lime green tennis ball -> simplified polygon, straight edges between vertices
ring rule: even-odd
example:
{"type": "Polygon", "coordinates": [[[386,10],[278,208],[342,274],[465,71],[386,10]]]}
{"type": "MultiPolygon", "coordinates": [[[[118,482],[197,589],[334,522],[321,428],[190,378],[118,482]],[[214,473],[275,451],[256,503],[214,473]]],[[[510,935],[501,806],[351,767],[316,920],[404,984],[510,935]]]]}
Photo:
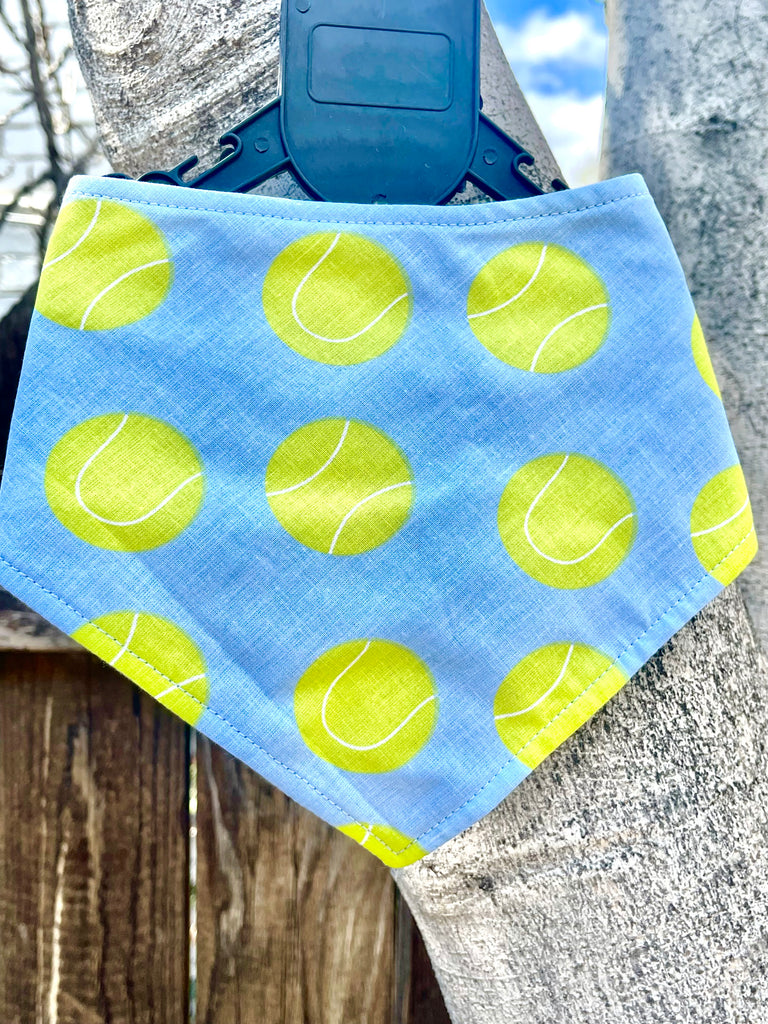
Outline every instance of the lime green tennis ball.
{"type": "Polygon", "coordinates": [[[381,825],[358,824],[356,823],[339,827],[339,831],[350,837],[371,852],[387,866],[393,868],[405,867],[423,858],[428,852],[416,842],[392,827],[381,825]]]}
{"type": "Polygon", "coordinates": [[[413,758],[429,739],[437,718],[437,696],[432,676],[427,666],[413,651],[396,643],[379,639],[361,639],[343,643],[325,652],[307,669],[298,682],[294,696],[295,717],[303,740],[315,754],[339,768],[359,773],[381,773],[395,770],[413,758]]]}
{"type": "Polygon", "coordinates": [[[503,493],[498,510],[498,525],[502,540],[513,560],[529,575],[540,582],[561,589],[577,589],[595,585],[613,573],[629,553],[636,535],[637,515],[633,498],[621,480],[602,463],[581,454],[561,452],[540,457],[526,464],[512,477],[503,493]]]}
{"type": "Polygon", "coordinates": [[[753,521],[752,511],[742,467],[737,464],[717,474],[702,488],[693,505],[690,523],[692,541],[696,555],[707,572],[725,586],[731,583],[743,570],[755,556],[758,547],[753,521]]]}
{"type": "Polygon", "coordinates": [[[112,413],[88,419],[69,430],[53,447],[46,464],[44,482],[47,499],[53,512],[62,524],[77,537],[97,547],[118,551],[140,551],[155,548],[172,540],[192,522],[198,512],[204,492],[203,467],[199,457],[189,440],[166,422],[140,413],[112,413]]]}
{"type": "Polygon", "coordinates": [[[592,267],[572,251],[553,243],[522,243],[505,250],[490,260],[474,279],[469,292],[467,311],[470,326],[479,341],[497,358],[519,369],[542,373],[554,373],[572,369],[589,359],[604,343],[610,324],[609,298],[604,283],[592,267]]]}
{"type": "Polygon", "coordinates": [[[47,248],[36,299],[36,308],[47,318],[63,326],[83,330],[102,330],[122,327],[140,320],[155,310],[164,300],[169,290],[173,275],[170,252],[161,232],[149,219],[123,204],[103,199],[74,199],[62,207],[47,248]]]}
{"type": "Polygon", "coordinates": [[[318,362],[333,365],[353,365],[375,358],[390,349],[402,336],[410,319],[412,303],[408,278],[396,259],[382,246],[361,235],[330,231],[311,234],[298,239],[286,247],[271,264],[263,285],[263,305],[267,320],[280,339],[297,353],[318,362]]]}
{"type": "Polygon", "coordinates": [[[122,611],[103,615],[75,630],[71,637],[131,679],[171,711],[190,724],[195,724],[208,701],[209,689],[206,679],[206,668],[203,656],[194,642],[179,626],[164,618],[144,612],[122,611]]]}
{"type": "Polygon", "coordinates": [[[331,418],[313,422],[296,430],[276,450],[268,465],[265,484],[269,504],[278,521],[291,536],[313,550],[335,555],[354,555],[373,549],[390,539],[407,521],[413,502],[413,474],[406,456],[391,439],[374,427],[360,421],[331,418]]]}
{"type": "Polygon", "coordinates": [[[505,678],[497,692],[494,704],[494,719],[500,738],[513,754],[532,770],[616,693],[627,681],[628,675],[599,650],[580,643],[559,642],[542,647],[525,656],[505,678]]]}
{"type": "Polygon", "coordinates": [[[691,340],[693,354],[696,365],[702,377],[718,398],[722,398],[709,353],[702,327],[698,316],[694,317],[691,340]]]}

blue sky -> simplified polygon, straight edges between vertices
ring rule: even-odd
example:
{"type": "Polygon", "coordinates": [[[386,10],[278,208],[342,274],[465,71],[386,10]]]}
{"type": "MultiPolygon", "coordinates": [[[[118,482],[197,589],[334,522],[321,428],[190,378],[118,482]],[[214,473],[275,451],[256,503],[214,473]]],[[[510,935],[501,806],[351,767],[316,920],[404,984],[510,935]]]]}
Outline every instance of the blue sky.
{"type": "Polygon", "coordinates": [[[570,184],[577,185],[596,180],[604,98],[607,35],[605,27],[603,4],[596,0],[485,0],[490,14],[515,74],[570,184]]]}

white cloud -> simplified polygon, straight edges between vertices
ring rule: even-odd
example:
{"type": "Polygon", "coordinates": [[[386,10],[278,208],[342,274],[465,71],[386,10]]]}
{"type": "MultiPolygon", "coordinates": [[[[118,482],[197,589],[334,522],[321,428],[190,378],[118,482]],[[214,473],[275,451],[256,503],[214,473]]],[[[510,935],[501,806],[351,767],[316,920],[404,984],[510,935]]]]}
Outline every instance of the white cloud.
{"type": "Polygon", "coordinates": [[[574,93],[548,94],[527,90],[526,97],[536,118],[570,185],[575,186],[586,184],[597,180],[600,151],[604,98],[602,94],[584,98],[574,93]]]}
{"type": "Polygon", "coordinates": [[[554,61],[565,61],[584,67],[598,68],[604,66],[606,46],[605,33],[598,28],[593,19],[586,15],[574,12],[553,16],[541,10],[533,11],[518,29],[502,23],[496,27],[501,43],[512,66],[538,65],[554,61]]]}
{"type": "Polygon", "coordinates": [[[503,23],[494,26],[517,79],[570,185],[584,184],[597,179],[604,100],[602,92],[584,96],[572,84],[575,75],[578,84],[579,71],[603,69],[606,57],[606,35],[588,15],[574,12],[554,16],[537,9],[517,29],[503,23]],[[562,66],[564,74],[558,74],[557,64],[562,66]]]}

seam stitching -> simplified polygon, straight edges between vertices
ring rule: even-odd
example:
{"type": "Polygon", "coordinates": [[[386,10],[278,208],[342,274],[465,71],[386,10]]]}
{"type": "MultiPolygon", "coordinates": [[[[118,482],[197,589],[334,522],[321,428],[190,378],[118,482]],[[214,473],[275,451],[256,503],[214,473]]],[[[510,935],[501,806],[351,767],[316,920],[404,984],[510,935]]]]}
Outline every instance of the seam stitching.
{"type": "MultiPolygon", "coordinates": [[[[562,210],[533,215],[519,216],[512,215],[499,220],[457,223],[426,220],[386,221],[347,220],[313,217],[305,219],[287,215],[283,216],[256,211],[243,211],[221,210],[208,207],[197,207],[160,202],[139,198],[121,199],[110,194],[93,191],[81,191],[76,189],[69,193],[66,205],[75,198],[103,198],[128,205],[136,205],[183,210],[193,213],[210,213],[228,216],[245,216],[307,224],[332,224],[359,225],[383,227],[402,226],[428,226],[446,228],[464,228],[487,227],[507,223],[512,223],[551,217],[564,216],[600,208],[627,200],[642,198],[651,199],[649,193],[631,193],[598,203],[594,203],[568,210],[562,210]]],[[[474,209],[489,204],[472,204],[474,209]]]]}
{"type": "MultiPolygon", "coordinates": [[[[592,688],[604,675],[656,625],[706,580],[710,578],[712,573],[739,549],[754,532],[754,524],[748,533],[725,556],[686,591],[617,656],[609,667],[590,683],[564,708],[516,753],[521,753],[534,739],[547,729],[574,703],[592,688]]],[[[241,731],[226,718],[209,705],[205,705],[191,694],[186,694],[214,715],[230,729],[306,785],[328,803],[347,817],[357,823],[357,817],[347,812],[301,774],[281,761],[241,731]]],[[[377,841],[395,856],[400,856],[416,843],[469,805],[517,758],[517,754],[510,758],[470,797],[399,850],[395,850],[377,836],[377,841]]],[[[66,607],[85,623],[92,625],[115,643],[121,642],[85,616],[62,597],[22,571],[0,554],[0,561],[22,577],[66,607]]],[[[147,666],[158,675],[176,687],[176,682],[128,648],[126,652],[147,666]]]]}

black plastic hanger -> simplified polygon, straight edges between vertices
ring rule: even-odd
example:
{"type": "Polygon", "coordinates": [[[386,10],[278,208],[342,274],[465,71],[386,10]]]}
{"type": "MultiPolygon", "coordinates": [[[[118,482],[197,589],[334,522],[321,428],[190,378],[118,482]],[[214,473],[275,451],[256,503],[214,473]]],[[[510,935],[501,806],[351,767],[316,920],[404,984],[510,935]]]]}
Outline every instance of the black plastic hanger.
{"type": "MultiPolygon", "coordinates": [[[[247,192],[283,170],[291,170],[310,197],[331,202],[445,204],[470,180],[497,201],[541,194],[542,190],[521,171],[535,161],[525,149],[482,114],[480,91],[480,0],[283,0],[281,23],[281,96],[222,135],[219,142],[230,150],[215,165],[190,180],[182,179],[199,161],[192,155],[168,171],[154,170],[142,174],[138,180],[230,192],[247,192]]],[[[554,191],[568,187],[559,179],[552,182],[554,191]]]]}

